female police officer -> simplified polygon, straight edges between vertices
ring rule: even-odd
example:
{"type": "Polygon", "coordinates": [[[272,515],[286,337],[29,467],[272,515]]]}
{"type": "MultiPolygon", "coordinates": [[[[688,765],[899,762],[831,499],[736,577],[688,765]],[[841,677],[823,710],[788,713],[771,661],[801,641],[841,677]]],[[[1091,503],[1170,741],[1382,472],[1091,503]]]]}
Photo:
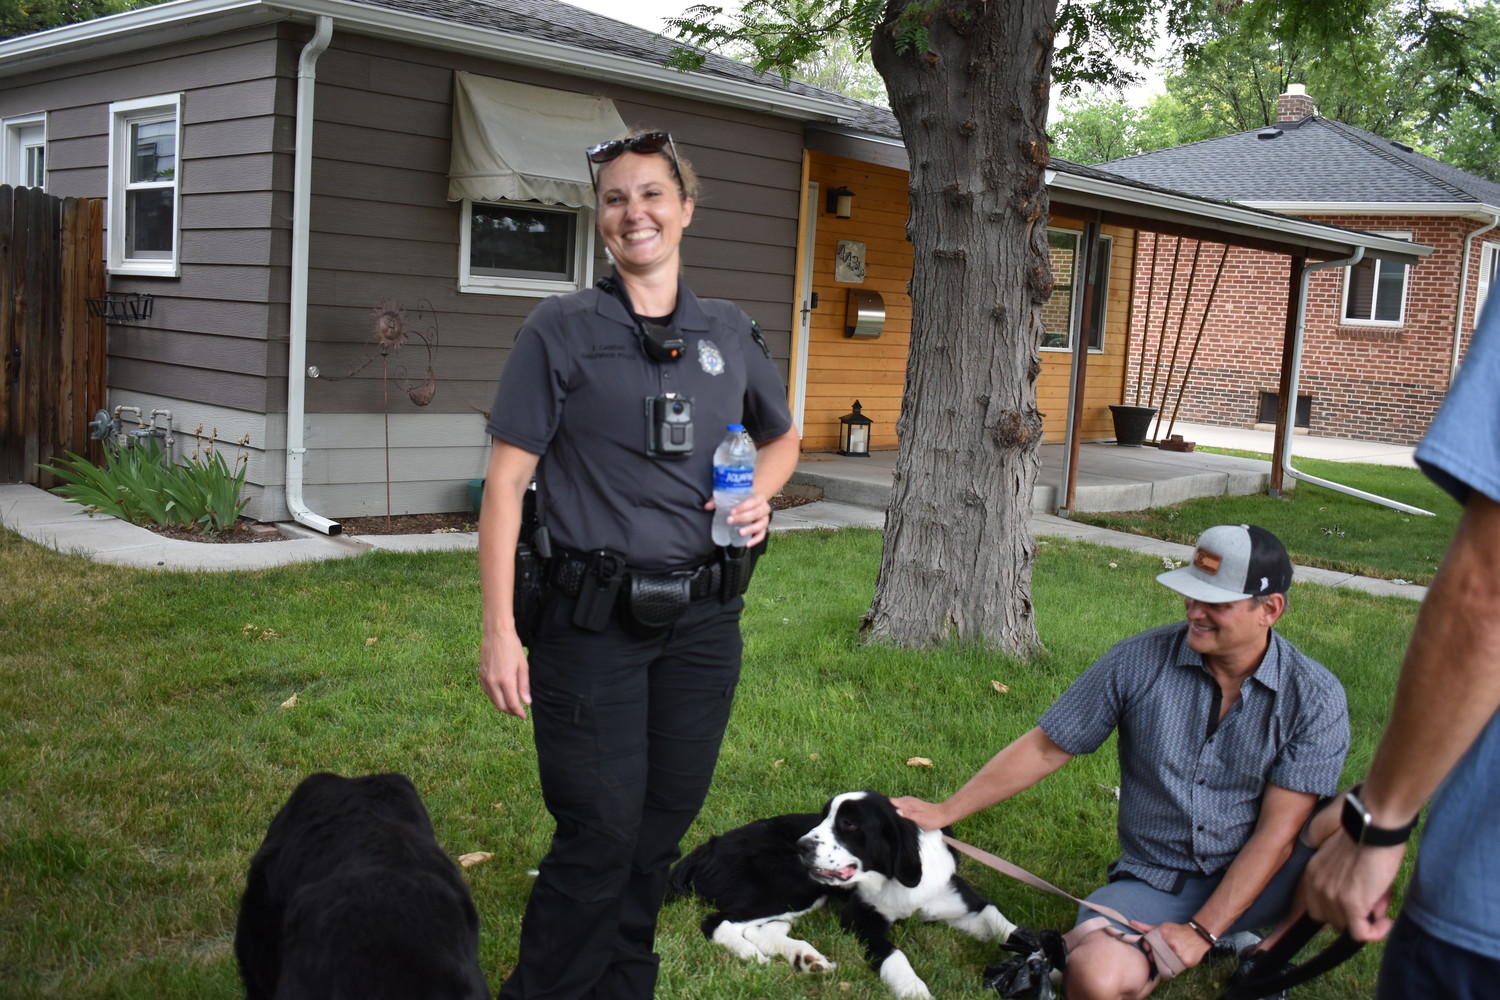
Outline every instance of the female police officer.
{"type": "Polygon", "coordinates": [[[493,439],[480,526],[480,567],[485,609],[479,679],[497,709],[523,719],[531,705],[543,798],[557,825],[523,918],[518,966],[499,993],[506,1000],[547,997],[646,1000],[653,995],[658,959],[652,950],[656,918],[677,846],[707,794],[740,668],[740,588],[710,538],[712,451],[729,423],[744,423],[759,447],[752,497],[738,504],[728,519],[750,546],[768,531],[771,498],[793,472],[800,449],[781,380],[752,321],[730,302],[698,299],[680,280],[680,241],[693,213],[698,181],[667,133],[651,132],[597,145],[586,152],[596,174],[597,229],[615,264],[615,274],[596,287],[541,302],[523,325],[505,369],[487,428],[493,439]],[[523,496],[535,472],[540,518],[552,548],[540,615],[523,651],[512,604],[523,496]]]}

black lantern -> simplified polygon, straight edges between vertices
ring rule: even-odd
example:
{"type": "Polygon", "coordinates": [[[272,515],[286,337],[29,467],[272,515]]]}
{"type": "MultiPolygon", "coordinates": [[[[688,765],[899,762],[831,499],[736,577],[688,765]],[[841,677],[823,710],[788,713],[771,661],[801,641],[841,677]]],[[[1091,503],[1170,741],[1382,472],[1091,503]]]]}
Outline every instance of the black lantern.
{"type": "Polygon", "coordinates": [[[828,191],[826,206],[827,212],[841,219],[849,219],[852,214],[852,206],[853,192],[846,187],[840,186],[828,191]]]}
{"type": "Polygon", "coordinates": [[[870,418],[863,416],[861,412],[861,404],[855,400],[850,413],[840,417],[840,442],[839,455],[851,457],[870,457],[869,448],[873,422],[870,418]]]}

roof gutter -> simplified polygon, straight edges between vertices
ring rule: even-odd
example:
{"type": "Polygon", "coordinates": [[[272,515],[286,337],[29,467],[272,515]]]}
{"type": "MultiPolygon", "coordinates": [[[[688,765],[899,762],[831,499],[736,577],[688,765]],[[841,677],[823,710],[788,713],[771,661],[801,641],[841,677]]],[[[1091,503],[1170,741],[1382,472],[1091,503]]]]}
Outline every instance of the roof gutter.
{"type": "Polygon", "coordinates": [[[1282,453],[1274,457],[1286,475],[1361,499],[1377,503],[1403,512],[1434,517],[1432,512],[1298,471],[1291,464],[1291,445],[1294,435],[1296,404],[1305,331],[1307,294],[1312,272],[1325,269],[1349,267],[1358,263],[1364,258],[1365,249],[1358,246],[1352,256],[1344,259],[1305,264],[1301,273],[1289,383],[1289,400],[1285,406],[1285,424],[1282,437],[1282,453]]]}
{"type": "Polygon", "coordinates": [[[1150,209],[1214,220],[1228,228],[1237,226],[1243,235],[1248,229],[1285,242],[1291,237],[1318,251],[1346,253],[1357,246],[1364,253],[1395,262],[1413,264],[1432,253],[1431,248],[1402,239],[1336,228],[1316,221],[1252,210],[1242,205],[1192,197],[1154,188],[1133,186],[1054,169],[1045,172],[1046,185],[1052,190],[1119,201],[1126,200],[1138,209],[1150,209]]]}
{"type": "Polygon", "coordinates": [[[579,76],[802,120],[844,120],[848,110],[834,101],[768,84],[738,80],[705,72],[683,72],[637,57],[613,54],[487,28],[340,0],[170,0],[164,3],[0,42],[0,77],[32,71],[40,66],[78,61],[80,51],[94,55],[157,45],[165,38],[196,37],[226,28],[290,18],[336,18],[340,32],[364,34],[409,43],[416,41],[503,62],[551,70],[566,67],[579,76]]]}
{"type": "Polygon", "coordinates": [[[1269,211],[1301,215],[1320,214],[1403,216],[1462,216],[1482,221],[1495,213],[1495,206],[1473,201],[1451,202],[1332,202],[1260,200],[1247,199],[1237,202],[1248,207],[1269,211]]]}
{"type": "Polygon", "coordinates": [[[295,521],[331,536],[343,533],[341,525],[312,511],[303,500],[303,477],[305,453],[305,396],[309,263],[311,182],[313,156],[314,104],[317,59],[330,43],[333,30],[333,18],[319,15],[314,33],[299,57],[296,111],[289,333],[285,491],[287,505],[295,521]]]}
{"type": "Polygon", "coordinates": [[[343,31],[389,38],[408,43],[417,38],[450,51],[462,51],[514,64],[554,70],[562,65],[582,76],[705,100],[717,104],[759,110],[787,117],[841,119],[846,110],[833,101],[767,86],[722,78],[701,72],[687,73],[630,56],[617,55],[481,27],[338,0],[270,0],[268,8],[297,14],[336,17],[343,31]]]}
{"type": "MultiPolygon", "coordinates": [[[[1469,233],[1465,238],[1460,283],[1450,364],[1449,385],[1456,377],[1459,367],[1462,342],[1464,310],[1469,283],[1469,274],[1473,243],[1476,238],[1496,228],[1500,223],[1500,211],[1494,211],[1487,224],[1469,233]]],[[[1476,304],[1475,326],[1477,326],[1479,318],[1476,304]]]]}

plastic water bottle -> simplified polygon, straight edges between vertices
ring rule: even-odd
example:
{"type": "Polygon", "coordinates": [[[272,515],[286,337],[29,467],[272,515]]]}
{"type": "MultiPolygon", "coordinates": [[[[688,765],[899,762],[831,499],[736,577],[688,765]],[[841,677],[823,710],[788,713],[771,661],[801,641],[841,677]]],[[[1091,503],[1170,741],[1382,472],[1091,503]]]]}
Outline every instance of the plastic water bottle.
{"type": "Polygon", "coordinates": [[[753,477],[756,454],[755,445],[742,424],[731,424],[726,427],[728,432],[716,449],[713,458],[713,495],[716,505],[712,526],[712,540],[718,546],[744,546],[746,539],[738,533],[743,524],[729,525],[726,519],[735,506],[752,495],[753,477]]]}

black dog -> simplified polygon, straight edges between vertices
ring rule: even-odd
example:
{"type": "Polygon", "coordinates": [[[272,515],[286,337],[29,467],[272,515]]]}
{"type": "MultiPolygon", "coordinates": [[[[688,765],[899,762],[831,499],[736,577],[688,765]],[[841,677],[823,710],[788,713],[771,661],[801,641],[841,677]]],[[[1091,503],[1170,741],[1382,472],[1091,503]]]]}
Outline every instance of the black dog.
{"type": "Polygon", "coordinates": [[[262,844],[252,860],[238,918],[235,949],[248,1000],[370,1000],[421,997],[448,1000],[487,1000],[488,989],[478,961],[478,918],[468,888],[455,864],[438,845],[427,811],[411,782],[399,773],[350,778],[319,772],[304,780],[273,819],[262,844]]]}
{"type": "Polygon", "coordinates": [[[834,797],[820,814],[791,814],[759,820],[712,838],[689,854],[671,871],[669,898],[695,893],[718,909],[702,922],[703,933],[740,957],[764,963],[779,955],[801,971],[822,971],[835,966],[813,946],[790,936],[791,921],[834,897],[844,900],[842,924],[860,937],[883,982],[900,998],[929,998],[930,993],[905,956],[889,939],[892,923],[918,913],[926,921],[941,921],[980,940],[1006,939],[1015,927],[956,873],[956,854],[942,842],[940,831],[926,831],[898,815],[887,796],[863,790],[834,797]]]}

